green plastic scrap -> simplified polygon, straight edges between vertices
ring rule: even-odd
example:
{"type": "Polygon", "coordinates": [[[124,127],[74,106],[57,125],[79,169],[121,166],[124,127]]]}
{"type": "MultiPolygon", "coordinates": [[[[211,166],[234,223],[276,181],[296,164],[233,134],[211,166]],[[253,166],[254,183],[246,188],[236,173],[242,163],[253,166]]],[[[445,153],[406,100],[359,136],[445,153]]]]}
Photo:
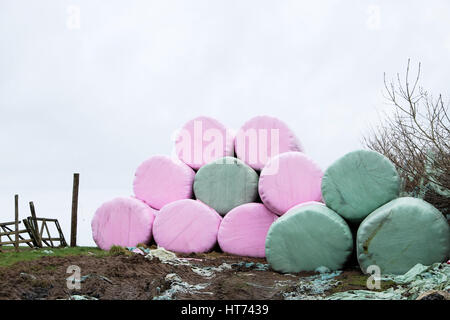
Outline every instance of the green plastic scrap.
{"type": "Polygon", "coordinates": [[[390,280],[394,282],[398,285],[397,288],[390,288],[384,291],[354,290],[336,293],[325,298],[328,300],[415,300],[421,293],[432,290],[437,290],[450,291],[450,265],[445,263],[436,263],[429,266],[425,266],[421,264],[417,264],[406,273],[402,275],[386,275],[379,279],[384,280],[390,280]]]}
{"type": "Polygon", "coordinates": [[[338,282],[335,278],[340,275],[343,271],[336,271],[332,272],[326,272],[311,276],[302,278],[300,278],[294,287],[294,291],[282,293],[285,300],[312,300],[310,299],[318,300],[323,299],[325,292],[331,289],[336,286],[338,282]]]}
{"type": "Polygon", "coordinates": [[[408,289],[409,299],[416,299],[421,293],[432,290],[437,290],[450,291],[450,265],[446,264],[436,263],[430,266],[425,266],[418,264],[411,269],[406,274],[399,276],[393,276],[392,280],[399,284],[406,285],[408,289]]]}
{"type": "Polygon", "coordinates": [[[401,290],[394,290],[393,288],[389,288],[388,290],[380,292],[375,291],[363,290],[352,290],[344,292],[339,292],[325,298],[327,300],[400,300],[404,299],[400,291],[401,290]]]}

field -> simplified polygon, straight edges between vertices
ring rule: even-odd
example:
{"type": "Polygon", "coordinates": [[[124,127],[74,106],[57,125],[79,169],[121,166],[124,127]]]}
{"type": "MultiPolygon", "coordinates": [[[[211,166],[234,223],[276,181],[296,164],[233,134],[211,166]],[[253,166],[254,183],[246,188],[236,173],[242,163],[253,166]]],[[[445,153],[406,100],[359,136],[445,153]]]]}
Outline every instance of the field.
{"type": "MultiPolygon", "coordinates": [[[[367,276],[362,274],[359,269],[350,267],[339,274],[322,274],[311,272],[295,274],[280,274],[269,269],[265,259],[244,258],[217,252],[202,254],[178,255],[180,261],[164,263],[157,258],[150,260],[139,254],[135,254],[125,250],[102,251],[97,248],[87,247],[28,250],[24,248],[18,254],[11,248],[3,248],[0,257],[0,299],[221,299],[314,299],[323,298],[337,292],[358,289],[366,289],[367,276]],[[68,289],[66,279],[73,274],[67,272],[68,266],[78,266],[81,271],[79,282],[80,288],[68,289]]],[[[394,282],[382,282],[382,290],[392,287],[394,282]]]]}

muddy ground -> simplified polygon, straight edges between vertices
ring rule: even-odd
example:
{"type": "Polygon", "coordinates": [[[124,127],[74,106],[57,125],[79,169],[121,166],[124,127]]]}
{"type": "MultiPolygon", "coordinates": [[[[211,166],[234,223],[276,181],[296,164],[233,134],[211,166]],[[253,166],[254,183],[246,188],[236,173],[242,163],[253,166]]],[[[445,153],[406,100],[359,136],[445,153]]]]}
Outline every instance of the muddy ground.
{"type": "MultiPolygon", "coordinates": [[[[299,292],[298,281],[321,275],[313,272],[294,274],[281,274],[269,269],[265,259],[246,258],[221,253],[213,252],[206,254],[195,254],[180,256],[185,264],[173,264],[163,263],[157,258],[150,260],[139,254],[100,257],[94,256],[43,257],[38,260],[20,262],[8,267],[0,268],[0,299],[67,299],[84,298],[107,299],[254,299],[283,299],[294,296],[299,292]],[[81,270],[80,289],[68,289],[66,279],[72,275],[65,272],[70,265],[79,266],[81,270]]],[[[367,289],[365,283],[367,278],[356,267],[347,269],[333,279],[333,285],[319,293],[310,288],[303,288],[302,292],[308,299],[331,294],[335,292],[356,289],[367,289]]]]}

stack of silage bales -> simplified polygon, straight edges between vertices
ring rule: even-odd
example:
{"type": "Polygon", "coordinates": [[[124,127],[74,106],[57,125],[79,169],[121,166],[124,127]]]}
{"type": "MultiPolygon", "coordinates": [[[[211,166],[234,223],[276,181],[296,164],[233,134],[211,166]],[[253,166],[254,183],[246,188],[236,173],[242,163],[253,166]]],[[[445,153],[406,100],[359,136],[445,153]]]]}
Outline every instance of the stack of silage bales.
{"type": "Polygon", "coordinates": [[[142,163],[136,171],[134,183],[134,197],[114,199],[104,204],[96,211],[92,224],[93,237],[99,247],[106,250],[113,245],[133,247],[140,243],[148,243],[152,237],[158,245],[168,250],[184,253],[209,251],[218,243],[224,252],[251,257],[266,257],[272,269],[282,272],[310,271],[322,266],[333,270],[342,268],[355,247],[349,224],[358,227],[356,246],[358,260],[364,273],[369,265],[378,264],[383,272],[402,273],[417,262],[427,264],[444,260],[448,255],[450,244],[450,232],[447,222],[440,212],[421,199],[399,198],[399,178],[394,166],[381,154],[371,151],[360,150],[349,153],[334,163],[323,173],[319,166],[303,152],[303,148],[294,133],[281,121],[273,117],[261,116],[249,120],[234,134],[219,122],[206,116],[191,120],[180,130],[175,145],[177,157],[155,156],[142,163]]]}
{"type": "Polygon", "coordinates": [[[442,262],[448,258],[450,250],[450,231],[448,223],[444,216],[430,204],[420,199],[408,197],[399,197],[400,187],[400,179],[393,164],[385,157],[375,151],[358,150],[347,154],[335,162],[326,170],[322,183],[322,189],[324,200],[327,205],[353,224],[357,226],[356,247],[358,261],[363,272],[366,272],[369,266],[374,265],[378,266],[382,273],[390,273],[399,274],[404,273],[418,263],[429,265],[435,262],[442,262]]]}

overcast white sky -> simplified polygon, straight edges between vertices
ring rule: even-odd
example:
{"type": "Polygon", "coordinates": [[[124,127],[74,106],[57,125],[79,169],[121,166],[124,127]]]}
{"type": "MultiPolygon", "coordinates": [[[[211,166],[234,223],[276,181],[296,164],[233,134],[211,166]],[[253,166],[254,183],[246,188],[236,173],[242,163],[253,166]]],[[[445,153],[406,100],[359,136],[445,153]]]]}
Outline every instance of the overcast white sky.
{"type": "Polygon", "coordinates": [[[171,134],[186,121],[200,115],[213,116],[235,130],[252,116],[266,114],[283,119],[297,133],[307,153],[325,169],[333,161],[347,152],[361,147],[361,138],[369,123],[376,123],[379,112],[388,108],[382,95],[384,71],[393,76],[398,72],[403,72],[408,58],[423,65],[423,85],[431,91],[449,96],[450,72],[450,1],[377,0],[267,1],[196,0],[178,1],[8,0],[0,0],[0,221],[14,220],[13,195],[20,193],[21,219],[29,215],[27,201],[34,200],[39,216],[59,218],[69,240],[72,173],[81,173],[78,243],[82,245],[93,245],[90,222],[96,207],[115,196],[131,194],[135,168],[144,160],[154,154],[170,154],[172,150],[171,134]]]}

